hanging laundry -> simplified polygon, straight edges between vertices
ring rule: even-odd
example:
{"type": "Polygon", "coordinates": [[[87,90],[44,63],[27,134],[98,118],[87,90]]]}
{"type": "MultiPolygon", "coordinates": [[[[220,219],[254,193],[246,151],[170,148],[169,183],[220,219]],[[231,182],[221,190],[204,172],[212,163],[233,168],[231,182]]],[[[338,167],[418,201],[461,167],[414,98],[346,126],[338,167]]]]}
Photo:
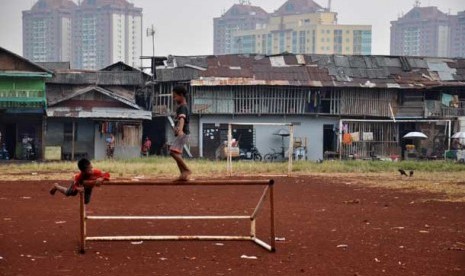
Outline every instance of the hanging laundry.
{"type": "Polygon", "coordinates": [[[353,132],[355,133],[350,133],[351,137],[353,142],[357,142],[360,141],[360,133],[358,132],[353,132]]]}
{"type": "Polygon", "coordinates": [[[373,139],[373,132],[364,132],[363,135],[363,141],[372,141],[373,139]]]}
{"type": "Polygon", "coordinates": [[[352,143],[352,137],[350,133],[345,133],[343,134],[343,138],[342,140],[343,144],[347,145],[351,145],[352,143]]]}

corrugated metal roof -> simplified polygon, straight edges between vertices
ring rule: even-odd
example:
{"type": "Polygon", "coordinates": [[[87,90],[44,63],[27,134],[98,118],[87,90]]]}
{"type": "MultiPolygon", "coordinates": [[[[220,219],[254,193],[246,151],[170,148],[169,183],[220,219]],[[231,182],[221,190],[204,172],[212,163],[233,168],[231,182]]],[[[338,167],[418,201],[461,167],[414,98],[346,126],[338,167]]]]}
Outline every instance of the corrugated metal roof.
{"type": "Polygon", "coordinates": [[[181,63],[176,62],[178,57],[171,57],[171,67],[157,69],[158,81],[164,81],[191,80],[191,85],[278,85],[356,87],[385,88],[409,88],[449,86],[465,86],[465,59],[456,59],[421,57],[373,56],[314,55],[302,55],[285,54],[272,56],[254,55],[230,55],[181,58],[181,63]],[[186,64],[186,60],[195,60],[197,64],[204,65],[206,70],[187,69],[179,64],[186,64]],[[182,72],[182,77],[176,74],[182,72]]]}

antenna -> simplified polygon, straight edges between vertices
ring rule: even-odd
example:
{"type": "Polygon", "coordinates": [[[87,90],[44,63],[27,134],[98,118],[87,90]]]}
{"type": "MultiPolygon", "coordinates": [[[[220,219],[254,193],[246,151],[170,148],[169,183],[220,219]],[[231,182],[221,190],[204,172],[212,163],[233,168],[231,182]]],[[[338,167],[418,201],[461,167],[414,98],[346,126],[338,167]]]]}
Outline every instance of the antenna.
{"type": "Polygon", "coordinates": [[[239,4],[244,5],[251,5],[251,1],[249,0],[239,0],[239,4]]]}
{"type": "Polygon", "coordinates": [[[329,13],[331,10],[331,0],[328,0],[328,6],[327,9],[329,13]]]}
{"type": "Polygon", "coordinates": [[[421,1],[419,0],[415,0],[414,7],[420,7],[421,3],[421,1]]]}

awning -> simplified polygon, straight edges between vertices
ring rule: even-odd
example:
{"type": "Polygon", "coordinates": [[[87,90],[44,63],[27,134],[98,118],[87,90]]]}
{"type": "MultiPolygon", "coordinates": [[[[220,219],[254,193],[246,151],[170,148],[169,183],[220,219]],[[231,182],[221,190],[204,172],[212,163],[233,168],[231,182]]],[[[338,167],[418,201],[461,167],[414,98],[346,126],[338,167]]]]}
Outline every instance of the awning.
{"type": "Polygon", "coordinates": [[[103,119],[131,119],[148,120],[152,120],[152,114],[150,111],[129,109],[121,108],[104,108],[100,107],[86,108],[56,107],[49,107],[47,110],[47,116],[57,118],[80,118],[103,119]]]}

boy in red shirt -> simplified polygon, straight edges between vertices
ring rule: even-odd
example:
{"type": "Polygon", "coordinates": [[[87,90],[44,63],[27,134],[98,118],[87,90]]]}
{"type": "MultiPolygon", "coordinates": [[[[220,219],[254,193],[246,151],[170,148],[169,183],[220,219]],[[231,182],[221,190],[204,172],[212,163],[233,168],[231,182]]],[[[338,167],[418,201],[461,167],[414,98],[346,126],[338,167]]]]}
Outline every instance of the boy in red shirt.
{"type": "MultiPolygon", "coordinates": [[[[89,180],[95,180],[95,185],[99,186],[104,181],[108,181],[110,178],[110,174],[107,172],[103,172],[98,169],[93,169],[91,162],[87,159],[83,158],[78,161],[78,167],[81,172],[74,176],[74,180],[70,187],[67,188],[60,185],[56,182],[50,191],[50,194],[53,195],[58,191],[67,196],[76,196],[78,193],[78,187],[83,186],[83,182],[89,180]]],[[[89,204],[93,186],[94,185],[90,186],[85,185],[84,188],[85,204],[89,204]]]]}

